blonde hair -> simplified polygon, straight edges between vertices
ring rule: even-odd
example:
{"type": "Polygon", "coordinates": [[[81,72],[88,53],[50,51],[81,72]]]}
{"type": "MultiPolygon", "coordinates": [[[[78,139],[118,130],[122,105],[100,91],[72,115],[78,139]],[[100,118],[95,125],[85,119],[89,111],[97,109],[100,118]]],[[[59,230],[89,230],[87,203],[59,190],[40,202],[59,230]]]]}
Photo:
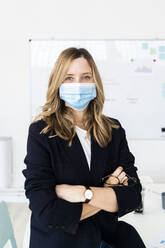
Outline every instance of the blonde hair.
{"type": "Polygon", "coordinates": [[[89,137],[91,130],[93,126],[93,135],[98,144],[102,147],[106,146],[110,142],[112,138],[112,128],[119,128],[110,117],[104,115],[102,112],[105,99],[104,94],[103,86],[99,72],[93,58],[87,50],[83,48],[78,48],[72,47],[62,51],[57,60],[51,72],[49,79],[47,92],[46,97],[46,103],[42,107],[41,113],[36,116],[32,122],[35,122],[39,119],[43,119],[47,123],[46,127],[42,129],[40,133],[47,133],[49,130],[54,129],[56,135],[50,137],[58,136],[66,140],[69,140],[69,146],[73,145],[72,144],[72,140],[74,137],[76,132],[75,129],[75,122],[74,118],[72,114],[72,110],[66,106],[64,101],[59,97],[59,87],[65,76],[70,65],[73,60],[80,57],[84,57],[88,62],[91,68],[94,81],[96,84],[96,88],[97,96],[89,102],[84,117],[84,122],[87,129],[87,136],[89,137]]]}

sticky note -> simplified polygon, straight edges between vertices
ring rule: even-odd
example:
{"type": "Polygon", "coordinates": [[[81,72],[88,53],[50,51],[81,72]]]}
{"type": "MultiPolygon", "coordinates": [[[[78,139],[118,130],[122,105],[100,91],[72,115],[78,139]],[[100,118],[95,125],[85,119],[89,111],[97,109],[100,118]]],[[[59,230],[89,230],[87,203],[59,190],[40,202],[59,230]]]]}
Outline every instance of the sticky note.
{"type": "Polygon", "coordinates": [[[162,83],[162,97],[165,97],[165,83],[162,83]]]}
{"type": "Polygon", "coordinates": [[[162,60],[164,60],[165,58],[165,53],[160,53],[159,55],[159,59],[162,60]]]}
{"type": "Polygon", "coordinates": [[[150,48],[150,54],[156,54],[157,53],[156,48],[150,48]]]}
{"type": "Polygon", "coordinates": [[[159,52],[165,52],[165,46],[159,46],[159,52]]]}
{"type": "Polygon", "coordinates": [[[148,43],[142,43],[142,49],[147,50],[148,48],[148,43]]]}

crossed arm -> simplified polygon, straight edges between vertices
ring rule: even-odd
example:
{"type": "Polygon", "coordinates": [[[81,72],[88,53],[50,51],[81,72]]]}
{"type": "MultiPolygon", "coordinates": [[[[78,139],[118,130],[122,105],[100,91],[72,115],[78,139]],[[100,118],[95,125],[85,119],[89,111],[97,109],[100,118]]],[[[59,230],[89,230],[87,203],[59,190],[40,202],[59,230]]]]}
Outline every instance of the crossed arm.
{"type": "MultiPolygon", "coordinates": [[[[39,227],[46,231],[50,232],[50,226],[59,227],[64,228],[66,232],[73,234],[77,233],[79,221],[97,213],[101,210],[112,212],[117,212],[117,215],[120,217],[134,210],[141,203],[141,191],[142,187],[136,171],[137,169],[134,165],[135,157],[130,153],[125,134],[124,129],[120,128],[120,139],[118,159],[119,163],[124,169],[128,175],[137,179],[137,183],[131,187],[123,187],[113,186],[109,188],[104,185],[101,187],[91,187],[94,193],[92,200],[88,204],[84,203],[84,195],[85,187],[82,185],[74,185],[62,184],[56,185],[55,175],[52,167],[52,163],[50,153],[50,149],[46,135],[40,135],[40,130],[44,127],[43,122],[39,121],[30,125],[27,143],[27,153],[24,159],[24,163],[26,164],[26,168],[22,172],[26,179],[24,185],[26,197],[29,199],[30,203],[29,207],[33,213],[35,218],[39,220],[38,223],[39,227]],[[71,203],[75,201],[75,205],[71,203]],[[69,213],[71,215],[67,218],[69,213]]],[[[123,174],[119,173],[118,178],[123,174]]]]}
{"type": "MultiPolygon", "coordinates": [[[[83,203],[83,206],[80,220],[82,220],[91,216],[103,209],[109,212],[116,212],[118,211],[118,207],[116,195],[114,190],[110,187],[106,187],[104,183],[104,187],[90,187],[94,193],[92,198],[89,203],[83,203]]],[[[57,196],[65,200],[72,202],[84,202],[85,200],[84,193],[86,188],[82,185],[75,185],[61,184],[56,186],[56,188],[55,188],[57,196]]],[[[113,175],[117,176],[121,184],[125,179],[127,179],[124,172],[122,167],[118,167],[113,173],[113,175]]],[[[108,178],[105,183],[112,183],[110,184],[117,183],[112,179],[114,178],[108,178]]]]}

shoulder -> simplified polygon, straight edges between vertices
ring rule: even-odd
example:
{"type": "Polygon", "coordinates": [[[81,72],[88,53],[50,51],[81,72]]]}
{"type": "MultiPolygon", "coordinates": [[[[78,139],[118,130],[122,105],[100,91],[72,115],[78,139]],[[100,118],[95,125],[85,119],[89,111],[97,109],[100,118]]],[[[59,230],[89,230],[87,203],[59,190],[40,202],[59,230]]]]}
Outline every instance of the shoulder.
{"type": "Polygon", "coordinates": [[[45,149],[45,147],[48,151],[49,150],[48,146],[47,137],[49,133],[49,131],[46,133],[39,133],[43,130],[42,129],[46,127],[47,125],[46,121],[42,120],[44,119],[39,119],[41,120],[38,120],[34,122],[34,121],[30,123],[28,131],[28,143],[29,147],[33,147],[34,145],[38,145],[34,147],[38,147],[42,148],[41,147],[45,149]]]}
{"type": "Polygon", "coordinates": [[[111,121],[115,124],[120,126],[121,128],[121,124],[119,120],[119,119],[114,118],[110,116],[107,116],[110,120],[111,121]]]}
{"type": "Polygon", "coordinates": [[[29,134],[35,135],[39,135],[43,136],[46,135],[42,133],[41,135],[40,132],[43,131],[41,130],[47,126],[46,120],[45,122],[43,119],[41,119],[34,122],[31,122],[29,126],[29,134]]]}
{"type": "Polygon", "coordinates": [[[114,118],[110,116],[107,116],[110,120],[111,121],[118,126],[120,127],[118,128],[112,128],[112,131],[113,135],[116,135],[120,138],[118,139],[123,139],[123,136],[125,139],[126,136],[125,129],[121,123],[122,122],[118,119],[114,118]]]}

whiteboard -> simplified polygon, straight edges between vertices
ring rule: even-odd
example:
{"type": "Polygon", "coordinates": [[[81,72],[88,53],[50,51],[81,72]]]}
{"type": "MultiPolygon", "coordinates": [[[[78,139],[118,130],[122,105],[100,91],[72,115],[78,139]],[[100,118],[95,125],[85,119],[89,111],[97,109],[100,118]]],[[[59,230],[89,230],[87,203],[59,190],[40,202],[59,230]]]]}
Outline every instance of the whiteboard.
{"type": "Polygon", "coordinates": [[[31,106],[31,119],[41,111],[40,106],[44,104],[46,100],[46,94],[50,73],[59,54],[65,49],[73,46],[78,48],[83,47],[89,51],[93,57],[99,70],[103,83],[105,98],[103,113],[119,120],[126,131],[127,139],[165,139],[165,40],[29,40],[30,60],[30,72],[31,106]]]}

